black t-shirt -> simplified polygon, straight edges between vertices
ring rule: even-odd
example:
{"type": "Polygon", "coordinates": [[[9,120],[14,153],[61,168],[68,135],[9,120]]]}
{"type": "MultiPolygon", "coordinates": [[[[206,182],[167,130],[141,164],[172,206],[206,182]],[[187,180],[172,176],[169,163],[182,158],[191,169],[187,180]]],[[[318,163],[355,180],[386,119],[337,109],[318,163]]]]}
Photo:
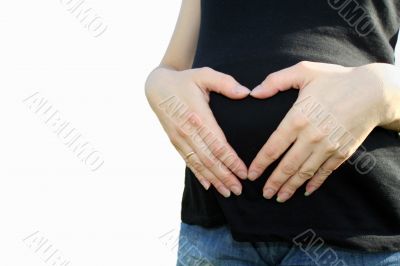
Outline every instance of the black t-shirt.
{"type": "MultiPolygon", "coordinates": [[[[313,229],[327,244],[370,251],[400,250],[400,139],[396,132],[376,127],[363,144],[351,158],[352,163],[345,163],[330,176],[320,189],[309,197],[303,196],[304,186],[300,188],[290,200],[283,204],[262,198],[262,188],[279,161],[270,166],[260,178],[253,182],[247,180],[242,181],[243,189],[242,195],[223,198],[213,187],[208,191],[204,190],[191,171],[186,168],[185,185],[182,203],[182,222],[210,227],[226,224],[231,228],[234,239],[241,241],[291,241],[293,237],[308,229],[313,229]],[[354,162],[366,154],[375,158],[377,164],[367,173],[363,174],[355,169],[363,166],[354,162]]],[[[251,0],[203,0],[201,6],[201,24],[199,40],[193,68],[207,66],[231,75],[244,85],[252,88],[261,83],[269,73],[288,67],[304,60],[351,66],[358,66],[374,62],[394,63],[394,53],[400,22],[400,0],[251,0]]],[[[259,100],[249,97],[243,100],[232,100],[218,94],[211,93],[210,106],[228,141],[248,166],[270,135],[277,127],[298,96],[298,91],[293,89],[264,100],[259,100]]]]}

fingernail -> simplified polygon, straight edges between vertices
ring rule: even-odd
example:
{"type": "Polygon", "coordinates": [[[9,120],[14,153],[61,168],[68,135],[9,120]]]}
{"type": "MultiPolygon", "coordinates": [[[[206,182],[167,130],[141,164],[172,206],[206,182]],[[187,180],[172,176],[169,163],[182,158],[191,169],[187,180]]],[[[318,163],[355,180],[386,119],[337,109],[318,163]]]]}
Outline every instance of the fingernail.
{"type": "Polygon", "coordinates": [[[251,94],[255,93],[259,91],[263,90],[263,86],[262,88],[261,85],[259,85],[255,87],[251,92],[251,94]]]}
{"type": "Polygon", "coordinates": [[[236,186],[232,186],[231,189],[231,190],[235,195],[239,196],[241,193],[242,192],[240,187],[236,186]]]}
{"type": "Polygon", "coordinates": [[[259,175],[259,173],[255,171],[250,171],[250,172],[248,176],[249,179],[251,180],[255,180],[259,175]]]}
{"type": "Polygon", "coordinates": [[[228,188],[223,187],[219,189],[221,190],[220,191],[223,196],[227,198],[230,197],[231,193],[230,190],[226,189],[228,188]]]}
{"type": "Polygon", "coordinates": [[[270,188],[268,188],[264,190],[263,194],[264,198],[269,199],[270,199],[274,196],[275,192],[275,190],[270,188]]]}
{"type": "Polygon", "coordinates": [[[249,94],[250,92],[251,91],[247,88],[241,85],[239,85],[235,87],[234,90],[236,94],[249,94]]]}
{"type": "Polygon", "coordinates": [[[279,193],[279,194],[276,200],[278,201],[276,202],[282,203],[289,199],[290,195],[289,193],[285,192],[281,193],[279,193]]]}
{"type": "Polygon", "coordinates": [[[238,176],[242,179],[247,179],[247,171],[240,170],[238,173],[238,176]]]}
{"type": "Polygon", "coordinates": [[[314,191],[318,188],[314,186],[310,186],[306,188],[306,193],[305,191],[304,196],[308,196],[314,192],[314,191]]]}
{"type": "Polygon", "coordinates": [[[200,182],[206,190],[208,190],[210,186],[210,182],[209,184],[206,180],[200,180],[200,182]]]}

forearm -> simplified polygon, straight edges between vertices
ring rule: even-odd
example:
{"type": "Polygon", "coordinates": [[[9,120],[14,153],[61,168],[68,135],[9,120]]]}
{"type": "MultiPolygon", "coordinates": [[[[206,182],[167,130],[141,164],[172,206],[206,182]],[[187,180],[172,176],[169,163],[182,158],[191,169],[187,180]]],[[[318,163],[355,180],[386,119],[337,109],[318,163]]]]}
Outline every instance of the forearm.
{"type": "Polygon", "coordinates": [[[178,20],[172,37],[161,63],[161,66],[170,66],[177,70],[185,70],[191,68],[194,58],[197,46],[200,24],[200,16],[201,12],[200,7],[200,0],[183,0],[178,20]]]}

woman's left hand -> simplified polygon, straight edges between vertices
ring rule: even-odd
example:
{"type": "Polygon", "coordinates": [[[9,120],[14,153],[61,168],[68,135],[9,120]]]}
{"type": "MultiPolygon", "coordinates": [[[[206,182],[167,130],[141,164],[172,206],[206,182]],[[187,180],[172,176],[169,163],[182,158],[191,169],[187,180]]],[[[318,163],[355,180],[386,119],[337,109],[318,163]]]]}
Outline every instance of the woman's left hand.
{"type": "Polygon", "coordinates": [[[345,67],[337,65],[311,62],[301,62],[293,66],[271,74],[266,78],[264,82],[252,91],[251,96],[261,99],[271,97],[279,92],[293,88],[299,89],[298,99],[277,128],[259,152],[251,164],[248,176],[250,180],[254,180],[260,176],[268,166],[288,150],[286,154],[268,179],[263,190],[264,197],[269,199],[277,194],[277,202],[283,202],[289,199],[301,185],[307,182],[305,195],[309,195],[321,186],[328,176],[352,155],[376,126],[383,126],[393,124],[398,118],[399,109],[393,106],[393,97],[399,97],[398,84],[393,85],[393,75],[399,75],[394,66],[386,64],[372,64],[359,67],[345,67]]]}

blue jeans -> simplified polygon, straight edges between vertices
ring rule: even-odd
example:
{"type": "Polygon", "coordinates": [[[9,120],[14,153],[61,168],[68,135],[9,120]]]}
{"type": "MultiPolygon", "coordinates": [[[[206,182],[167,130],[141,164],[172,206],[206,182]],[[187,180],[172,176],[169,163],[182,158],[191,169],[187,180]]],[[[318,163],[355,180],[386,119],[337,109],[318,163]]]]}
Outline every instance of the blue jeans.
{"type": "Polygon", "coordinates": [[[193,225],[182,223],[180,231],[177,266],[263,266],[267,265],[296,266],[383,266],[389,265],[400,266],[400,252],[374,252],[374,253],[331,247],[325,244],[319,248],[315,247],[305,248],[295,242],[291,243],[281,242],[262,242],[257,243],[243,242],[238,242],[233,239],[229,230],[226,226],[211,229],[193,225]]]}

